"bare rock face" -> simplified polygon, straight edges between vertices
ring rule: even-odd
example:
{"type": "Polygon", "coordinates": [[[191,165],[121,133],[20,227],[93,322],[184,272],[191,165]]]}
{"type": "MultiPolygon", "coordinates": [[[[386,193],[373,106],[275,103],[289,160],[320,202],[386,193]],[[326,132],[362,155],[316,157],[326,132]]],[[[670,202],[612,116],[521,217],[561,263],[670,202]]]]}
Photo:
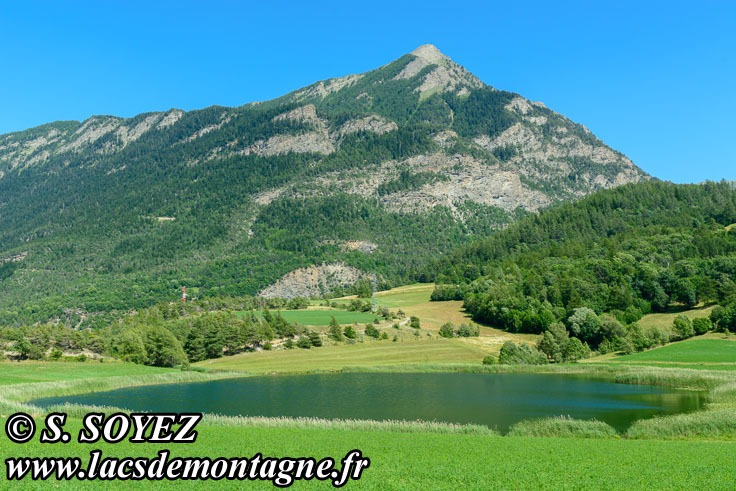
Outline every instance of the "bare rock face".
{"type": "Polygon", "coordinates": [[[348,121],[341,126],[337,132],[339,136],[343,136],[362,131],[369,131],[380,135],[388,132],[397,130],[398,128],[396,123],[380,116],[376,115],[372,115],[364,118],[351,120],[348,121]]]}
{"type": "Polygon", "coordinates": [[[443,54],[434,46],[430,44],[426,44],[417,48],[411,54],[416,57],[394,77],[397,80],[413,78],[429,65],[439,65],[426,75],[422,83],[416,90],[423,94],[432,91],[446,91],[464,93],[470,88],[479,88],[485,85],[476,77],[461,66],[453,62],[450,58],[443,54]]]}
{"type": "Polygon", "coordinates": [[[321,265],[297,269],[287,274],[274,284],[261,291],[258,295],[268,298],[274,298],[319,297],[339,287],[349,286],[366,277],[366,274],[357,269],[342,263],[323,264],[321,265]]]}

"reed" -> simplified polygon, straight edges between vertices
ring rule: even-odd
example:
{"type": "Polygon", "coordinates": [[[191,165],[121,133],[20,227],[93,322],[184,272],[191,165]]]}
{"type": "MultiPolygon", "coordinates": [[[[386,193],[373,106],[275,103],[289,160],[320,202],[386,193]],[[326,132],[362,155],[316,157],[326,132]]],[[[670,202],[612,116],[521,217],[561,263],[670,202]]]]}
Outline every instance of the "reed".
{"type": "Polygon", "coordinates": [[[46,411],[26,403],[30,400],[44,397],[65,396],[104,391],[127,387],[175,383],[197,382],[227,378],[242,377],[248,375],[241,372],[223,372],[203,373],[191,371],[180,371],[153,375],[125,376],[33,383],[0,386],[0,413],[5,414],[12,412],[23,411],[36,415],[45,413],[46,411]]]}
{"type": "Polygon", "coordinates": [[[271,428],[321,429],[363,431],[381,431],[405,433],[471,434],[478,435],[499,435],[496,431],[484,425],[447,423],[434,421],[376,420],[328,419],[300,417],[296,418],[284,417],[261,417],[227,416],[211,414],[206,414],[202,423],[211,426],[226,426],[271,428]]]}
{"type": "Polygon", "coordinates": [[[616,430],[609,425],[603,422],[595,420],[584,420],[574,419],[568,416],[559,416],[555,417],[521,421],[510,428],[507,434],[510,437],[564,437],[587,438],[618,438],[619,436],[616,430]]]}

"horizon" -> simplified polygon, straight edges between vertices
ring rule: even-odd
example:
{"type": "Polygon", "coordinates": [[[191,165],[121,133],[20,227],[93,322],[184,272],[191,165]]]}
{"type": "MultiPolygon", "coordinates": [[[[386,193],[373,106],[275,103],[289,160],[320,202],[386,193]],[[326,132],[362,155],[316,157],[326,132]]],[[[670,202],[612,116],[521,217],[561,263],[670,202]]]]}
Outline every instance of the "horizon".
{"type": "Polygon", "coordinates": [[[721,3],[696,9],[685,3],[652,3],[642,7],[628,1],[616,7],[567,2],[556,7],[530,2],[523,7],[477,4],[478,16],[464,20],[469,26],[463,37],[435,28],[453,19],[454,12],[439,20],[404,4],[397,5],[390,20],[369,12],[361,26],[345,26],[355,11],[337,3],[321,15],[299,6],[242,5],[221,1],[214,10],[192,4],[161,3],[152,5],[134,2],[118,8],[83,2],[70,8],[40,1],[46,7],[39,13],[34,5],[0,6],[0,51],[14,71],[0,82],[0,134],[20,131],[56,121],[82,121],[97,114],[124,117],[176,108],[188,111],[216,105],[236,107],[252,102],[269,100],[321,80],[369,71],[411,52],[420,45],[431,44],[489,85],[539,102],[590,129],[602,142],[622,153],[651,176],[676,183],[736,180],[736,143],[730,135],[730,113],[736,110],[736,96],[728,90],[736,76],[736,68],[726,63],[736,41],[726,21],[736,8],[721,3]],[[481,32],[482,13],[499,13],[511,20],[507,24],[495,23],[493,33],[481,32]],[[281,14],[281,24],[261,23],[237,30],[243,18],[281,14]],[[486,49],[508,38],[513,40],[488,56],[486,49]],[[202,35],[183,38],[180,32],[199,27],[202,35]],[[337,30],[334,43],[322,41],[331,34],[318,28],[337,30]],[[371,29],[371,43],[363,42],[366,29],[371,29]],[[272,31],[291,33],[281,39],[272,31]],[[534,4],[536,16],[526,11],[534,4]],[[526,36],[517,36],[522,24],[526,36]],[[416,21],[406,26],[407,17],[416,21]]]}

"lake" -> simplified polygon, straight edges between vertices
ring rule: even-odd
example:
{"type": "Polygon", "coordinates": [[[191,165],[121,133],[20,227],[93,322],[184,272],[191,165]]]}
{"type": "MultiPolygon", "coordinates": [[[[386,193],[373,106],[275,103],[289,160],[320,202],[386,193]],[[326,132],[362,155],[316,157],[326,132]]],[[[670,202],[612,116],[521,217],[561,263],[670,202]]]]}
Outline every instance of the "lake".
{"type": "Polygon", "coordinates": [[[137,411],[164,412],[201,412],[227,415],[309,417],[349,419],[398,420],[419,420],[482,424],[503,431],[516,422],[527,419],[563,415],[583,419],[598,419],[622,432],[638,419],[697,410],[705,403],[705,393],[644,385],[619,384],[587,376],[566,374],[387,373],[335,373],[302,375],[249,377],[203,382],[134,387],[81,395],[35,399],[32,404],[44,406],[66,403],[117,407],[137,411]]]}

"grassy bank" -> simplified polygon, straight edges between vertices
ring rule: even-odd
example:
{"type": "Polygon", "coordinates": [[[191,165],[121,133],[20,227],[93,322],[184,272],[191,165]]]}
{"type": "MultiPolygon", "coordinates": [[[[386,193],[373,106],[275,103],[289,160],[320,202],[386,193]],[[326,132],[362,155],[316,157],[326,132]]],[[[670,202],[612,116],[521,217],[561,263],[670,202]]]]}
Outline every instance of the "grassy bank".
{"type": "MultiPolygon", "coordinates": [[[[173,456],[250,457],[259,452],[268,457],[304,456],[341,458],[355,447],[372,461],[355,487],[371,489],[535,489],[544,488],[603,489],[684,488],[725,489],[736,479],[736,468],[732,465],[734,444],[729,442],[674,442],[596,439],[499,437],[490,435],[428,434],[424,433],[402,434],[380,431],[303,428],[223,427],[200,425],[197,444],[169,446],[173,456]]],[[[9,444],[4,438],[0,443],[0,451],[3,455],[52,456],[87,456],[90,450],[100,448],[106,457],[142,456],[153,457],[167,446],[154,444],[136,445],[125,441],[115,445],[101,443],[93,445],[42,445],[35,440],[22,446],[9,444]]],[[[62,489],[95,489],[106,483],[94,482],[67,482],[37,483],[27,480],[18,489],[45,488],[52,484],[62,489]]],[[[213,487],[213,482],[195,483],[161,481],[154,484],[158,489],[213,487]]],[[[222,481],[216,487],[225,489],[254,488],[273,489],[272,484],[256,482],[243,483],[222,481]]],[[[149,482],[125,482],[126,487],[149,489],[153,484],[149,482]]],[[[325,483],[301,483],[298,487],[330,487],[325,483]]],[[[75,435],[80,423],[73,421],[67,427],[75,435]]]]}
{"type": "MultiPolygon", "coordinates": [[[[88,368],[75,363],[58,362],[54,370],[59,377],[52,381],[29,383],[11,383],[0,386],[0,415],[6,415],[13,412],[24,411],[33,414],[43,414],[45,410],[26,404],[29,400],[43,397],[66,396],[111,390],[124,387],[173,383],[195,382],[242,376],[246,374],[225,372],[203,373],[195,371],[165,370],[123,363],[115,364],[115,370],[109,371],[107,376],[81,376],[88,368]],[[69,376],[66,380],[61,378],[66,370],[69,376]],[[149,370],[132,369],[131,367],[138,367],[149,370]]],[[[6,369],[15,364],[1,363],[0,370],[6,369]]],[[[26,371],[34,365],[29,363],[25,367],[26,371]]],[[[40,370],[47,364],[38,364],[40,370]]]]}
{"type": "Polygon", "coordinates": [[[291,373],[317,371],[338,371],[348,367],[368,367],[403,364],[426,364],[434,362],[451,362],[479,364],[487,352],[461,340],[429,339],[420,340],[403,340],[399,342],[384,341],[326,346],[309,350],[296,349],[288,350],[261,351],[254,353],[247,353],[200,362],[195,365],[212,370],[223,370],[242,371],[250,373],[291,373]]]}

